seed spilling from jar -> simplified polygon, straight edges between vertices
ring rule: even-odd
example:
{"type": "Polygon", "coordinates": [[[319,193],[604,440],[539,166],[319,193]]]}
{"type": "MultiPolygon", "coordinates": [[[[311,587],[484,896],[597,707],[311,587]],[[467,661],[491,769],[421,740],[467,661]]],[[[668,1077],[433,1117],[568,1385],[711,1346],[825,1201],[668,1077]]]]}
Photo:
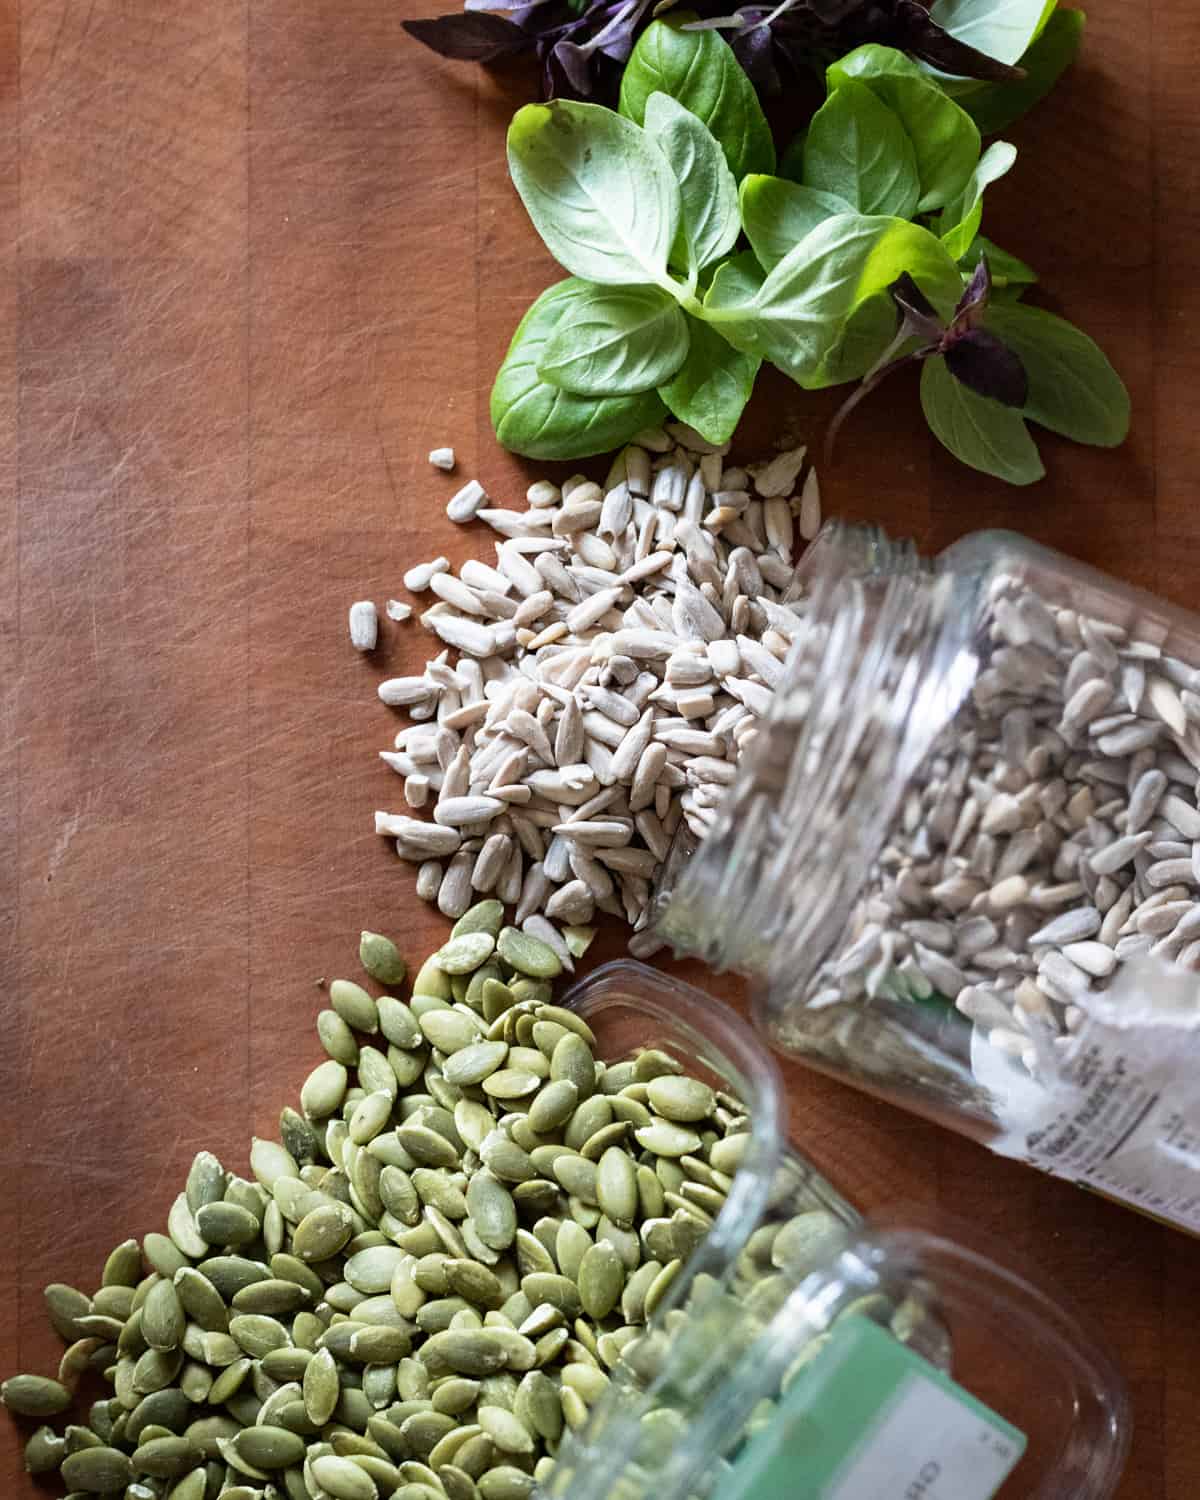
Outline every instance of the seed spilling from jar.
{"type": "MultiPolygon", "coordinates": [[[[69,1346],[57,1379],[18,1374],[0,1387],[9,1410],[40,1423],[26,1447],[30,1472],[58,1470],[71,1491],[200,1500],[215,1494],[373,1498],[397,1493],[519,1500],[550,1473],[563,1433],[579,1428],[721,1209],[749,1138],[749,1118],[737,1098],[687,1074],[674,1057],[657,1049],[605,1064],[585,1019],[552,1003],[559,957],[535,936],[504,925],[502,904],[484,900],[464,914],[446,944],[419,969],[408,1002],[338,979],[317,1032],[329,1056],[303,1082],[299,1108],[282,1111],[279,1141],[255,1140],[246,1179],[201,1151],[168,1215],[167,1232],[117,1246],[93,1295],[57,1283],[46,1290],[48,1313],[69,1346]],[[46,1422],[67,1410],[86,1371],[103,1373],[114,1392],[60,1436],[46,1422]]],[[[370,974],[404,977],[405,966],[388,938],[366,933],[360,955],[370,974]]]]}
{"type": "Polygon", "coordinates": [[[839,1002],[874,996],[906,1001],[941,993],[976,1023],[993,1046],[1038,1073],[1071,1039],[1123,963],[1149,953],[1200,972],[1200,671],[1163,650],[1164,633],[1149,619],[1129,628],[1050,604],[1024,584],[1008,578],[993,586],[988,657],[967,701],[908,789],[895,826],[853,913],[845,943],[819,974],[816,998],[836,1027],[839,1002]]]}

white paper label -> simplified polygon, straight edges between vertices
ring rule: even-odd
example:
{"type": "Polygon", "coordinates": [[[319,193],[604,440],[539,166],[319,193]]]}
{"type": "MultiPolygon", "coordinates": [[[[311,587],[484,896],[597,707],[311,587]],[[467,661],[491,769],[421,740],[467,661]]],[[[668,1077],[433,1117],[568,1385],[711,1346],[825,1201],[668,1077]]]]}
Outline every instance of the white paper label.
{"type": "Polygon", "coordinates": [[[828,1493],[828,1500],[991,1500],[1023,1454],[1022,1446],[994,1424],[931,1382],[914,1373],[894,1398],[889,1411],[874,1429],[869,1439],[828,1493]]]}
{"type": "Polygon", "coordinates": [[[990,1143],[1000,1154],[1024,1158],[1048,1172],[1081,1183],[1195,1233],[1200,1233],[1200,1011],[1197,976],[1158,964],[1133,966],[1092,1006],[1091,1016],[1053,1086],[1047,1089],[1028,1079],[997,1090],[992,1061],[982,1062],[983,1045],[972,1049],[979,1076],[1005,1100],[1006,1135],[990,1143]]]}

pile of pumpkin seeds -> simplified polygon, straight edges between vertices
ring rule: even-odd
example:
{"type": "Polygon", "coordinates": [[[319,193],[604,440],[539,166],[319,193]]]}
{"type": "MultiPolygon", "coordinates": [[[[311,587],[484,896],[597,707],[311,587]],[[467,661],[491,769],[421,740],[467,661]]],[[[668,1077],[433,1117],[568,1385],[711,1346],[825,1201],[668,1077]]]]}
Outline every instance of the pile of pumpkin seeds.
{"type": "MultiPolygon", "coordinates": [[[[562,1436],[580,1427],[720,1209],[751,1137],[744,1107],[656,1049],[604,1064],[586,1021],[551,999],[562,961],[544,941],[504,924],[502,903],[488,899],[469,910],[416,976],[409,1001],[337,979],[316,1025],[327,1056],[304,1080],[299,1105],[280,1114],[280,1141],[255,1139],[245,1179],[201,1151],[167,1216],[166,1230],[115,1247],[93,1294],[55,1284],[44,1293],[51,1323],[68,1344],[56,1379],[19,1374],[0,1385],[3,1402],[17,1416],[42,1421],[25,1448],[30,1473],[58,1471],[71,1497],[110,1493],[143,1500],[521,1500],[550,1475],[562,1436]],[[113,1389],[60,1433],[47,1420],[67,1413],[94,1372],[113,1389]]],[[[405,964],[390,939],[364,932],[359,954],[369,975],[393,991],[405,980],[405,964]]]]}

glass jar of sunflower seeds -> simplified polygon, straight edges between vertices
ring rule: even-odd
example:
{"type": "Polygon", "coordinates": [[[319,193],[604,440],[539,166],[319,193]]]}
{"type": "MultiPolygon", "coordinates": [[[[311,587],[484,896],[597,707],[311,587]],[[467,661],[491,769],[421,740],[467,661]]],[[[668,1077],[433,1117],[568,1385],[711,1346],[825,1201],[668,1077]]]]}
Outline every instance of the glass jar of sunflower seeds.
{"type": "Polygon", "coordinates": [[[677,843],[657,892],[657,933],[677,948],[760,979],[757,1018],[776,1045],[885,1098],[1195,1233],[1200,1224],[1200,618],[1008,532],[969,535],[931,562],[872,528],[830,524],[805,555],[788,601],[793,647],[770,710],[704,843],[677,843]]]}
{"type": "Polygon", "coordinates": [[[736,1015],[690,987],[633,962],[610,964],[575,989],[565,1002],[585,1018],[610,1071],[625,1059],[650,1081],[678,1070],[717,1089],[714,1138],[701,1146],[718,1199],[702,1200],[684,1187],[705,1181],[699,1158],[683,1158],[671,1233],[659,1247],[662,1219],[644,1224],[641,1234],[652,1259],[627,1282],[627,1296],[642,1297],[639,1275],[660,1285],[659,1256],[679,1259],[678,1272],[652,1306],[635,1309],[632,1324],[602,1335],[610,1380],[569,1429],[538,1495],[550,1500],[799,1500],[1102,1500],[1115,1489],[1130,1436],[1128,1400],[1119,1373],[1066,1312],[1027,1283],[968,1250],[926,1234],[869,1228],[815,1169],[788,1149],[779,1077],[768,1054],[736,1015]],[[710,1220],[678,1241],[679,1210],[702,1206],[710,1220]],[[1028,1379],[1031,1355],[1040,1371],[1037,1383],[1028,1379]]]}

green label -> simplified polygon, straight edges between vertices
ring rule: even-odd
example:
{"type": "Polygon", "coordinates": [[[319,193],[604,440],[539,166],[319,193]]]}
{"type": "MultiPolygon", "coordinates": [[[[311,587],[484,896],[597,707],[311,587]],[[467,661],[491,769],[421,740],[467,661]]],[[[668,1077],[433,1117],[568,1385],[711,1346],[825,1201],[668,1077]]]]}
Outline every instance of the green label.
{"type": "Polygon", "coordinates": [[[991,1500],[1024,1454],[1027,1440],[1019,1431],[872,1321],[856,1315],[838,1324],[827,1347],[795,1381],[781,1401],[774,1422],[747,1446],[717,1500],[898,1500],[991,1500]]]}

